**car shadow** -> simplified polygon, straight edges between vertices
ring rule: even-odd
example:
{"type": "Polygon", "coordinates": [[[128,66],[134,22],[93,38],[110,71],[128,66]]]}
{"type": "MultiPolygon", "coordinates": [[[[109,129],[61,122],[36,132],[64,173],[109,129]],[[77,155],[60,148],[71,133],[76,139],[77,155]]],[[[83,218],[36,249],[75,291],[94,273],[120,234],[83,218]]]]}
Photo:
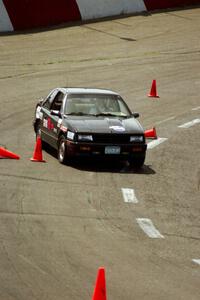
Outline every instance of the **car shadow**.
{"type": "MultiPolygon", "coordinates": [[[[152,169],[151,165],[144,164],[143,167],[139,168],[139,169],[129,165],[130,164],[126,161],[120,160],[115,159],[115,160],[102,159],[84,158],[86,157],[82,158],[73,159],[70,164],[70,167],[79,170],[87,172],[91,172],[106,173],[106,172],[110,173],[131,174],[139,174],[152,175],[156,174],[155,170],[152,169]]],[[[57,151],[50,147],[48,147],[44,149],[46,153],[47,153],[57,159],[57,151]]]]}
{"type": "Polygon", "coordinates": [[[79,170],[84,171],[94,172],[101,173],[110,173],[131,174],[140,174],[153,175],[157,173],[152,169],[150,165],[148,165],[144,164],[143,167],[139,168],[133,168],[135,167],[128,165],[130,164],[126,161],[119,161],[115,160],[113,161],[103,160],[105,159],[99,160],[88,159],[83,161],[81,160],[76,161],[71,164],[71,167],[73,167],[79,170]]]}

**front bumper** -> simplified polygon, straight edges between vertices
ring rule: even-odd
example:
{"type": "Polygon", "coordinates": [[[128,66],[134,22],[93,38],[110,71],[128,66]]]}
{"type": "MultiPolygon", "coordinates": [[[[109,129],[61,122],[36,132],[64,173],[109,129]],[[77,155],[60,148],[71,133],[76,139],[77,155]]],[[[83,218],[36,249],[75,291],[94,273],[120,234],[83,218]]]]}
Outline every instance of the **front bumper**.
{"type": "Polygon", "coordinates": [[[82,143],[74,142],[67,140],[66,143],[67,155],[70,156],[82,156],[103,157],[108,157],[106,158],[113,157],[129,158],[132,156],[144,156],[146,152],[147,146],[146,144],[119,144],[121,145],[116,144],[110,145],[112,144],[104,144],[86,143],[80,142],[82,143]],[[106,147],[119,147],[120,149],[119,153],[113,154],[112,153],[108,154],[105,152],[106,147]]]}

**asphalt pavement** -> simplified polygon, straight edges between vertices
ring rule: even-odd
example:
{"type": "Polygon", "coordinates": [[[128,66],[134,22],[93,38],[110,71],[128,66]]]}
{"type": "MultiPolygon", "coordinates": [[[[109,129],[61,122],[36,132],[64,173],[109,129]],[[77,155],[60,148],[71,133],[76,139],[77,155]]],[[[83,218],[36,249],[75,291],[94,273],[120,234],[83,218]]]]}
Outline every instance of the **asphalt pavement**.
{"type": "Polygon", "coordinates": [[[200,8],[184,10],[171,11],[119,18],[69,27],[53,28],[45,30],[0,36],[0,144],[21,156],[20,160],[0,159],[0,300],[6,300],[80,300],[91,299],[98,267],[104,266],[106,271],[107,300],[132,300],[136,299],[149,300],[199,300],[200,290],[200,122],[200,8]],[[158,138],[157,142],[149,141],[145,165],[141,171],[132,170],[126,162],[116,164],[84,162],[69,166],[62,165],[57,161],[55,153],[42,151],[47,163],[35,163],[31,162],[35,141],[32,125],[35,106],[38,99],[47,95],[50,90],[58,86],[88,87],[107,88],[119,92],[133,110],[140,113],[140,121],[145,129],[156,127],[158,138]],[[156,79],[159,98],[149,98],[148,96],[153,78],[156,79]]]}

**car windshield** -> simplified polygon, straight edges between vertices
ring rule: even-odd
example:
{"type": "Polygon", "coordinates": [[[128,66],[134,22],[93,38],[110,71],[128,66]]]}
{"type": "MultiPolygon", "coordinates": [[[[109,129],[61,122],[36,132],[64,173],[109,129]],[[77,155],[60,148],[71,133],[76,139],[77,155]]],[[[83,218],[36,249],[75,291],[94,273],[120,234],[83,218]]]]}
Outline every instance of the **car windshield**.
{"type": "Polygon", "coordinates": [[[129,109],[125,103],[119,95],[101,94],[69,94],[66,102],[65,109],[64,113],[67,115],[83,115],[108,116],[127,117],[131,115],[131,113],[129,109]]]}

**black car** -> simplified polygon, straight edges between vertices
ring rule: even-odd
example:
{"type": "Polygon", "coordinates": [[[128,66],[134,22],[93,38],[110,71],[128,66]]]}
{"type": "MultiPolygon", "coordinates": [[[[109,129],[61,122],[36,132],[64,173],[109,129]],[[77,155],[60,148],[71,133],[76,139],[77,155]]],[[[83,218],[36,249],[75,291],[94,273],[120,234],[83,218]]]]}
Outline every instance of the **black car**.
{"type": "Polygon", "coordinates": [[[139,117],[139,113],[132,113],[131,111],[119,94],[109,90],[81,88],[55,88],[46,98],[39,101],[36,108],[34,123],[34,128],[36,135],[40,135],[42,140],[43,145],[47,144],[58,150],[58,160],[62,163],[69,163],[73,158],[83,156],[107,158],[116,158],[128,160],[130,164],[136,167],[140,167],[144,164],[147,146],[145,141],[144,130],[136,118],[139,117]]]}

